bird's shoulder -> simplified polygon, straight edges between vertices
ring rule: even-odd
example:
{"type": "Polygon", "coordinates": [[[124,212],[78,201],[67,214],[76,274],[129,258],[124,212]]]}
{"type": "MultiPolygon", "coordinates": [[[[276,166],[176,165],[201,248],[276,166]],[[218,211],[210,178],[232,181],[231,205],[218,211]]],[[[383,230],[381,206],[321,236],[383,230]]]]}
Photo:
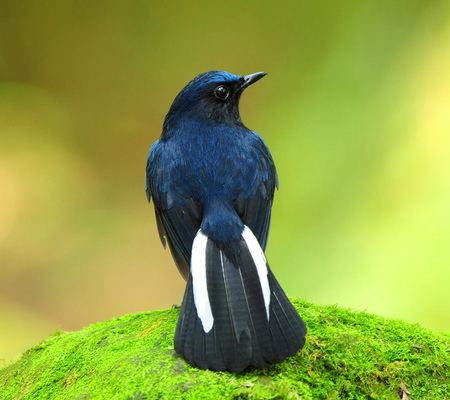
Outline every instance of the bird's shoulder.
{"type": "Polygon", "coordinates": [[[257,159],[259,160],[258,171],[260,175],[260,178],[267,188],[269,192],[273,194],[274,188],[279,189],[279,183],[276,168],[271,154],[265,142],[261,136],[257,133],[251,130],[249,135],[254,143],[253,148],[257,154],[257,159]]]}
{"type": "Polygon", "coordinates": [[[152,170],[154,167],[154,161],[156,150],[159,144],[159,140],[156,140],[150,148],[146,166],[146,172],[145,177],[146,183],[145,188],[148,201],[150,202],[152,195],[151,184],[152,170]]]}
{"type": "Polygon", "coordinates": [[[171,180],[170,177],[170,170],[174,168],[173,164],[177,161],[177,156],[173,150],[167,148],[167,144],[163,141],[159,139],[152,145],[150,149],[146,167],[146,191],[148,199],[153,198],[156,204],[162,193],[168,193],[171,180]]]}

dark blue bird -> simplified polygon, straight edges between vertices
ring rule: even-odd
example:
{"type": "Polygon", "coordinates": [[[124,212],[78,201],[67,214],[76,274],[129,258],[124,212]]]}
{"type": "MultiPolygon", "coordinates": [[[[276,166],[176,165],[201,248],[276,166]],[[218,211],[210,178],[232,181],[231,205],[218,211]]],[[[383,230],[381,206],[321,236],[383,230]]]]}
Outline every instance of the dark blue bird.
{"type": "Polygon", "coordinates": [[[305,343],[306,327],[270,270],[264,254],[268,238],[274,192],[278,184],[276,170],[270,153],[261,137],[244,126],[239,115],[239,99],[244,89],[267,74],[262,72],[246,76],[238,76],[222,71],[212,71],[197,76],[176,97],[165,119],[161,136],[151,147],[146,170],[146,190],[149,201],[153,198],[159,235],[164,246],[168,243],[177,267],[187,283],[175,335],[175,350],[191,364],[202,369],[240,371],[251,365],[262,369],[295,354],[305,343]]]}

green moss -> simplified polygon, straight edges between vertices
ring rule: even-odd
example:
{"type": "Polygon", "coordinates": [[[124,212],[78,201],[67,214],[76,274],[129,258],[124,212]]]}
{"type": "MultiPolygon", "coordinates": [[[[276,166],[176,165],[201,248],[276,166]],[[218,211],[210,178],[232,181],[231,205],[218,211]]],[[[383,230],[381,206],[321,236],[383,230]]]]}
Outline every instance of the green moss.
{"type": "Polygon", "coordinates": [[[189,365],[173,351],[173,336],[179,311],[175,309],[136,314],[93,325],[78,332],[58,333],[26,352],[18,361],[0,370],[0,396],[1,400],[18,399],[217,399],[223,398],[236,399],[398,399],[402,387],[408,390],[412,399],[450,399],[450,334],[436,333],[418,326],[333,306],[321,307],[295,300],[294,304],[304,319],[309,331],[304,351],[282,363],[263,370],[250,369],[240,374],[224,372],[203,371],[189,365]]]}

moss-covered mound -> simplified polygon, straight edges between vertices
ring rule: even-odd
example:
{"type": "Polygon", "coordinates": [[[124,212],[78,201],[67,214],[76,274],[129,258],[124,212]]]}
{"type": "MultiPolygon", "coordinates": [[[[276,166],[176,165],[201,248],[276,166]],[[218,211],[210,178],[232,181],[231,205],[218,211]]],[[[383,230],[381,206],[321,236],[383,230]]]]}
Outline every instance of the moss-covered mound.
{"type": "Polygon", "coordinates": [[[363,399],[367,398],[386,399],[450,399],[450,335],[434,333],[419,326],[333,306],[321,307],[295,300],[294,304],[306,322],[309,332],[304,350],[283,363],[264,370],[250,369],[240,374],[203,371],[186,364],[173,350],[173,337],[179,311],[175,309],[136,314],[93,325],[78,332],[58,333],[28,351],[16,362],[0,370],[0,396],[1,400],[18,399],[211,399],[363,399]]]}

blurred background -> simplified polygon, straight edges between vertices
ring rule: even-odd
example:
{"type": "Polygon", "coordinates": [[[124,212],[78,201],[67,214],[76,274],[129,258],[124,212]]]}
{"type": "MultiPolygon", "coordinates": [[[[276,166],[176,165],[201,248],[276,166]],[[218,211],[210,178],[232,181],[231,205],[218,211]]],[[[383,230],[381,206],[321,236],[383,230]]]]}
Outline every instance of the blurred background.
{"type": "Polygon", "coordinates": [[[163,119],[177,93],[198,73],[220,68],[241,75],[265,70],[269,75],[245,92],[241,102],[241,114],[245,124],[264,136],[278,168],[281,189],[276,194],[267,255],[271,266],[288,295],[324,305],[334,304],[404,320],[437,330],[450,330],[450,2],[434,0],[383,0],[375,2],[333,1],[237,2],[172,2],[99,0],[95,2],[0,0],[0,358],[6,363],[57,329],[77,330],[89,324],[130,313],[165,308],[181,302],[185,285],[168,252],[164,251],[157,234],[152,206],[147,203],[144,191],[144,173],[149,146],[159,137],[163,119]]]}

